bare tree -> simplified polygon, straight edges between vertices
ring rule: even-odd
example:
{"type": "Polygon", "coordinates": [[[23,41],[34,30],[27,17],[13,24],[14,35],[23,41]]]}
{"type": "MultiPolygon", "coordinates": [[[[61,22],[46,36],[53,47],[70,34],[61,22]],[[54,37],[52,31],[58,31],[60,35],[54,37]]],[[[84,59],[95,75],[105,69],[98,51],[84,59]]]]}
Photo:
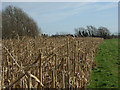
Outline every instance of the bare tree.
{"type": "Polygon", "coordinates": [[[77,29],[75,29],[75,36],[82,37],[83,37],[87,36],[87,32],[85,28],[81,27],[77,29]]]}
{"type": "Polygon", "coordinates": [[[102,26],[98,28],[98,35],[101,37],[106,38],[104,39],[109,38],[110,34],[110,32],[106,27],[102,27],[102,26]]]}
{"type": "Polygon", "coordinates": [[[38,27],[35,21],[30,17],[23,11],[22,10],[22,9],[16,7],[10,6],[8,6],[2,13],[2,26],[3,24],[2,30],[3,38],[15,38],[19,36],[28,36],[32,37],[39,36],[39,34],[40,32],[38,27]]]}
{"type": "Polygon", "coordinates": [[[94,37],[96,37],[98,33],[98,32],[97,28],[91,25],[86,27],[88,28],[87,29],[89,36],[94,37]]]}
{"type": "Polygon", "coordinates": [[[105,27],[99,27],[98,29],[95,27],[91,25],[86,27],[88,28],[86,29],[82,27],[81,27],[77,29],[75,29],[75,36],[80,37],[89,37],[87,36],[92,37],[100,37],[105,38],[105,39],[110,37],[110,31],[105,27]]]}

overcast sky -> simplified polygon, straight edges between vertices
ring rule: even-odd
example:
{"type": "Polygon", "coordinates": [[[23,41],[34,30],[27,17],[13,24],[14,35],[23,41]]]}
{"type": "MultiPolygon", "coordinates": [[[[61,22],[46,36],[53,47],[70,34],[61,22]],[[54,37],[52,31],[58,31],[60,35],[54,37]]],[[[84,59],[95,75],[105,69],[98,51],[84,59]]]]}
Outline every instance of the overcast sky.
{"type": "Polygon", "coordinates": [[[114,33],[118,32],[118,3],[116,2],[79,2],[8,2],[4,2],[2,3],[2,7],[3,11],[8,5],[11,5],[16,6],[20,8],[25,12],[37,22],[39,28],[41,28],[43,33],[45,33],[50,34],[48,35],[54,34],[57,32],[64,32],[74,34],[74,30],[75,28],[84,27],[86,28],[87,25],[92,25],[98,28],[99,26],[103,26],[108,28],[112,33],[114,33]]]}

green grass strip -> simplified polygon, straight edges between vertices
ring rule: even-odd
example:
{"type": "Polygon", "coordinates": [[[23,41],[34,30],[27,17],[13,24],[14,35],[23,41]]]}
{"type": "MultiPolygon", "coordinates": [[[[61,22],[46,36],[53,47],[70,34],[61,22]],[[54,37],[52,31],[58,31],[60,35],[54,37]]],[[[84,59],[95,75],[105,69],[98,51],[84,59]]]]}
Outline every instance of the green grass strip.
{"type": "Polygon", "coordinates": [[[97,55],[95,57],[95,61],[97,62],[97,66],[96,68],[92,70],[90,77],[89,84],[88,83],[88,88],[118,88],[118,64],[119,66],[118,57],[118,39],[111,39],[107,40],[103,40],[105,41],[99,45],[97,55]]]}

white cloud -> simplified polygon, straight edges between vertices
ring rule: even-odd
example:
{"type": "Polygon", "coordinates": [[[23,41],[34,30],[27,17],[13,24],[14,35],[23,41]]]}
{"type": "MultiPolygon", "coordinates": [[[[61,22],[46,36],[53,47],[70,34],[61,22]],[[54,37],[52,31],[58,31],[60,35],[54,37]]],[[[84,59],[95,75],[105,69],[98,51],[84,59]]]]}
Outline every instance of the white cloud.
{"type": "Polygon", "coordinates": [[[109,9],[117,7],[119,5],[116,3],[109,3],[105,5],[101,5],[98,7],[97,5],[96,11],[99,11],[109,9]]]}
{"type": "MultiPolygon", "coordinates": [[[[63,20],[69,17],[70,16],[74,15],[79,13],[79,14],[84,11],[88,11],[88,9],[90,10],[97,11],[104,10],[116,7],[117,2],[116,4],[112,3],[102,4],[96,4],[95,2],[93,3],[88,3],[90,2],[86,3],[85,2],[83,3],[69,3],[57,4],[54,6],[53,7],[54,7],[53,9],[51,4],[51,6],[50,6],[46,8],[46,11],[45,10],[45,9],[41,9],[41,11],[39,11],[43,13],[35,12],[34,14],[32,11],[29,13],[30,15],[35,17],[36,19],[36,17],[41,20],[41,24],[44,23],[44,24],[46,23],[50,23],[55,22],[61,20],[63,20]],[[55,12],[53,11],[56,10],[55,12]],[[50,7],[51,7],[50,9],[49,7],[50,7]],[[49,12],[45,12],[47,11],[49,12]]],[[[39,23],[39,20],[38,21],[39,23]]]]}
{"type": "Polygon", "coordinates": [[[65,3],[44,3],[40,2],[42,3],[10,3],[17,6],[21,8],[27,13],[30,15],[28,16],[30,16],[39,23],[40,22],[42,24],[54,22],[65,19],[70,16],[80,13],[83,11],[94,10],[92,11],[97,11],[104,10],[116,7],[117,2],[116,4],[111,3],[103,4],[98,4],[95,2],[89,3],[91,2],[80,2],[76,3],[78,2],[68,3],[69,2],[65,3]]]}
{"type": "Polygon", "coordinates": [[[90,3],[71,3],[67,4],[67,6],[59,8],[58,7],[58,12],[56,12],[44,13],[39,15],[35,13],[30,12],[32,13],[29,15],[35,16],[39,18],[41,19],[39,20],[43,21],[40,23],[49,23],[54,22],[60,20],[62,20],[68,17],[79,13],[84,10],[88,8],[90,3]],[[71,10],[66,10],[65,12],[65,9],[69,9],[71,10]]]}

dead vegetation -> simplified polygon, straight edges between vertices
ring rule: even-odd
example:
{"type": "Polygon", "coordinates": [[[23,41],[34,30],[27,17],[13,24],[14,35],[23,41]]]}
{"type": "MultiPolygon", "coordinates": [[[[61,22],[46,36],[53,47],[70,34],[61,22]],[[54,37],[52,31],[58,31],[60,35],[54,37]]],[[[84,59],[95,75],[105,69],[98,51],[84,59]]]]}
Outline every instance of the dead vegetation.
{"type": "Polygon", "coordinates": [[[104,40],[101,38],[80,38],[68,37],[54,38],[50,37],[44,38],[37,38],[33,39],[33,38],[24,37],[20,39],[4,40],[2,42],[2,80],[1,85],[2,83],[2,88],[12,87],[13,88],[64,88],[76,88],[74,87],[81,88],[85,88],[88,82],[90,73],[91,71],[93,60],[96,53],[98,44],[102,42],[104,40]]]}

